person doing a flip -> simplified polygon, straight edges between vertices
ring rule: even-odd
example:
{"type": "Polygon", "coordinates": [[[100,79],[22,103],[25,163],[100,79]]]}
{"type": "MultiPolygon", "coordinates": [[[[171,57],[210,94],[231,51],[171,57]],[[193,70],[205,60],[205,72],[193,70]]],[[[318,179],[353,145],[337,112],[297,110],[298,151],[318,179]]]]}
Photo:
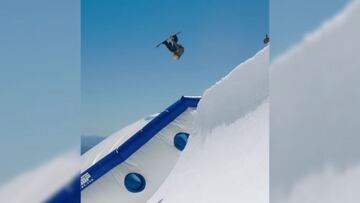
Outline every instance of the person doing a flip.
{"type": "Polygon", "coordinates": [[[180,59],[180,58],[184,52],[184,47],[180,44],[178,42],[178,36],[176,35],[180,33],[176,33],[176,34],[172,35],[167,39],[160,43],[157,47],[161,45],[162,44],[166,46],[169,51],[173,54],[174,59],[180,59]]]}

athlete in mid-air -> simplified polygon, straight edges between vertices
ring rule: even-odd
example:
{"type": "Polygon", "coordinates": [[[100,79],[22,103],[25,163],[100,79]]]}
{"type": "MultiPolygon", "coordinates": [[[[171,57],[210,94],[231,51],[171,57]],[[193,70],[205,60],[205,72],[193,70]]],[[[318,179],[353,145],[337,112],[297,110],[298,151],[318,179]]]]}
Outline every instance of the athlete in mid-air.
{"type": "Polygon", "coordinates": [[[177,33],[170,36],[170,37],[159,44],[156,46],[158,47],[162,44],[163,44],[167,47],[170,52],[172,52],[174,58],[176,59],[180,59],[180,58],[184,52],[184,47],[180,44],[178,42],[178,38],[177,36],[180,32],[177,33]]]}
{"type": "Polygon", "coordinates": [[[263,41],[266,46],[270,41],[270,38],[269,37],[267,33],[263,41]]]}

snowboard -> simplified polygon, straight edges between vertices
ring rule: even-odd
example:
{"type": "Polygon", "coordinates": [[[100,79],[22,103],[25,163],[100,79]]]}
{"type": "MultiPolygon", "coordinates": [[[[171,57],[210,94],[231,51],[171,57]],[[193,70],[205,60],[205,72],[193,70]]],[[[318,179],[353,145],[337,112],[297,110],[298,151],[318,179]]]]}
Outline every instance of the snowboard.
{"type": "Polygon", "coordinates": [[[166,39],[162,41],[158,44],[157,43],[156,48],[160,46],[165,40],[169,40],[171,36],[176,35],[182,34],[180,33],[182,32],[177,32],[173,34],[172,34],[166,39]]]}

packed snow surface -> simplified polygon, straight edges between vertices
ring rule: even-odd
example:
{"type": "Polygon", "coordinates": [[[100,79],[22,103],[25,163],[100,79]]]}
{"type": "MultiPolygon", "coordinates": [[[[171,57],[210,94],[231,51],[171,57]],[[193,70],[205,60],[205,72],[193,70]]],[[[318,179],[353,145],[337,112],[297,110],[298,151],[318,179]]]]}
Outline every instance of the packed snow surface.
{"type": "Polygon", "coordinates": [[[206,91],[198,107],[196,121],[198,125],[198,131],[191,138],[177,165],[160,189],[148,202],[153,203],[161,202],[166,203],[190,203],[194,202],[203,203],[234,202],[268,203],[269,191],[268,184],[269,158],[268,154],[269,146],[269,110],[267,97],[268,93],[268,48],[266,47],[253,57],[235,68],[232,72],[206,91]]]}
{"type": "Polygon", "coordinates": [[[268,95],[269,61],[268,57],[269,48],[267,47],[260,51],[253,57],[242,63],[231,71],[228,75],[223,78],[204,92],[203,96],[198,105],[198,123],[201,131],[209,131],[222,124],[230,124],[256,108],[268,95]]]}

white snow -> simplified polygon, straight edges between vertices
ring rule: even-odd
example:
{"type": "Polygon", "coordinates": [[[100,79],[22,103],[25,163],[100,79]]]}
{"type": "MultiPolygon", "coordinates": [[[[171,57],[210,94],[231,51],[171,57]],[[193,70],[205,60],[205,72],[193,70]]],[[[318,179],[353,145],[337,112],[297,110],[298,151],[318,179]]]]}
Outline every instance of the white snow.
{"type": "Polygon", "coordinates": [[[313,33],[307,36],[305,40],[286,53],[272,64],[270,80],[271,143],[270,147],[271,197],[271,202],[327,202],[328,198],[338,195],[337,202],[360,202],[359,198],[348,201],[347,196],[356,197],[360,187],[355,168],[360,162],[360,127],[359,123],[360,107],[360,84],[359,80],[360,72],[360,45],[359,41],[360,31],[360,1],[352,1],[344,10],[313,33]],[[337,183],[338,176],[344,173],[351,188],[347,188],[347,192],[343,193],[345,183],[337,183]],[[324,167],[331,165],[339,175],[328,176],[324,167]],[[313,182],[317,182],[311,187],[303,187],[313,182]],[[353,179],[350,171],[355,171],[353,179]]]}
{"type": "Polygon", "coordinates": [[[158,192],[147,202],[156,203],[162,199],[164,203],[189,203],[196,202],[200,203],[237,202],[263,203],[268,202],[269,194],[269,180],[268,176],[269,166],[268,148],[269,140],[269,116],[267,96],[268,92],[268,71],[269,63],[267,46],[252,58],[236,67],[232,72],[207,90],[199,104],[196,117],[198,125],[198,131],[191,138],[177,165],[158,192]]]}
{"type": "Polygon", "coordinates": [[[207,131],[221,124],[229,124],[253,110],[268,96],[269,60],[269,48],[267,47],[260,51],[253,57],[242,63],[234,69],[226,76],[204,92],[203,97],[200,102],[198,108],[198,118],[200,130],[204,130],[207,131]]]}
{"type": "Polygon", "coordinates": [[[65,185],[69,183],[78,173],[80,164],[79,154],[77,150],[72,150],[52,160],[45,164],[24,173],[8,183],[0,187],[0,202],[13,203],[37,203],[42,202],[46,200],[57,191],[65,185]]]}
{"type": "Polygon", "coordinates": [[[302,203],[306,202],[327,203],[350,203],[359,202],[360,198],[359,188],[360,178],[360,164],[349,168],[342,172],[337,171],[332,167],[327,167],[323,170],[318,173],[312,174],[302,179],[293,187],[289,197],[275,202],[286,203],[302,203]]]}
{"type": "Polygon", "coordinates": [[[257,108],[256,110],[228,125],[221,125],[215,128],[209,133],[193,136],[174,170],[160,189],[148,202],[156,203],[163,198],[163,203],[190,203],[194,202],[201,203],[236,202],[268,203],[269,188],[268,169],[268,123],[268,102],[266,101],[257,108]]]}

